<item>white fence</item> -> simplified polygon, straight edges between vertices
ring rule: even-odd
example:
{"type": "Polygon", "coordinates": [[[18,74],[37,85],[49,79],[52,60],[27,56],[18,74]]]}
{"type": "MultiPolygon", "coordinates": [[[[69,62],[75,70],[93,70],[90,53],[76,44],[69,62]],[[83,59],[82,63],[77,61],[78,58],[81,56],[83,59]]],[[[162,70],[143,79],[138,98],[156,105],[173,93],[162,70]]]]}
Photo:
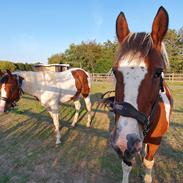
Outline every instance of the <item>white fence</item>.
{"type": "MultiPolygon", "coordinates": [[[[93,73],[92,75],[91,73],[92,80],[95,81],[99,82],[108,81],[112,81],[113,79],[113,77],[110,73],[110,75],[106,73],[93,73]]],[[[165,76],[165,80],[170,81],[183,82],[183,73],[166,73],[165,76]]]]}

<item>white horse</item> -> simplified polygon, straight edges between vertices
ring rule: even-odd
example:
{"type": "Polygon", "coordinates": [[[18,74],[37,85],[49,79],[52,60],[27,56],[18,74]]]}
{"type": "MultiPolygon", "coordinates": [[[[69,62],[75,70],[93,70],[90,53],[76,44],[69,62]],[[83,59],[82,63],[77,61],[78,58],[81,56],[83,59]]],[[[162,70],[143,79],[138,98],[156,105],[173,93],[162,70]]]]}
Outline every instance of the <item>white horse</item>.
{"type": "Polygon", "coordinates": [[[76,68],[72,69],[62,72],[16,72],[12,73],[9,71],[1,77],[0,84],[1,97],[0,100],[0,112],[4,112],[16,102],[20,99],[20,96],[22,92],[26,93],[38,99],[41,103],[47,110],[52,118],[55,126],[56,136],[56,144],[62,143],[60,140],[61,136],[59,130],[59,111],[61,103],[65,103],[73,99],[76,111],[74,118],[71,126],[74,127],[78,119],[79,113],[81,106],[79,100],[81,95],[83,96],[88,112],[88,116],[87,127],[90,127],[91,119],[91,105],[89,93],[91,84],[89,74],[85,71],[81,69],[76,68]]]}

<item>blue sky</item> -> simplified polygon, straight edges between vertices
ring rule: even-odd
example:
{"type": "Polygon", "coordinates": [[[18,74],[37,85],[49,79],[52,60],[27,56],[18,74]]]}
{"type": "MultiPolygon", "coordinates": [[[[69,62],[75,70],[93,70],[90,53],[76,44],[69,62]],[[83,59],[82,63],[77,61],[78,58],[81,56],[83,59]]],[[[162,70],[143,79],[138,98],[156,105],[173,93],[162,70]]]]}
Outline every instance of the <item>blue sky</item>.
{"type": "Polygon", "coordinates": [[[0,60],[9,60],[17,62],[36,62],[38,61],[46,63],[48,58],[53,54],[63,52],[72,43],[78,44],[82,41],[93,40],[95,39],[98,42],[103,42],[107,40],[114,40],[115,34],[115,24],[116,18],[121,10],[125,13],[131,31],[135,32],[142,31],[150,32],[153,19],[159,7],[162,5],[167,9],[170,19],[169,27],[178,30],[183,26],[183,0],[137,0],[139,1],[131,0],[0,0],[0,60]]]}

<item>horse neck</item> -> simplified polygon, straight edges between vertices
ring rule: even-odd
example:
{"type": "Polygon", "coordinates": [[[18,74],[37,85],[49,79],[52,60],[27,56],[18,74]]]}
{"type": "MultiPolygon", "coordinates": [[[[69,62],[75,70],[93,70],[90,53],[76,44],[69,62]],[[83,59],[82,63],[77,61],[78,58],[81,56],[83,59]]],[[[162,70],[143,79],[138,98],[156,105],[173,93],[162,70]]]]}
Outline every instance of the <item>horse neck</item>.
{"type": "Polygon", "coordinates": [[[21,87],[23,91],[24,92],[28,94],[33,96],[37,96],[39,92],[38,91],[36,88],[38,87],[36,87],[38,83],[35,83],[36,80],[33,81],[33,77],[34,78],[38,77],[36,72],[30,72],[32,71],[28,72],[30,71],[26,72],[22,71],[23,72],[19,71],[21,72],[17,72],[15,73],[24,78],[22,82],[22,87],[21,87]]]}

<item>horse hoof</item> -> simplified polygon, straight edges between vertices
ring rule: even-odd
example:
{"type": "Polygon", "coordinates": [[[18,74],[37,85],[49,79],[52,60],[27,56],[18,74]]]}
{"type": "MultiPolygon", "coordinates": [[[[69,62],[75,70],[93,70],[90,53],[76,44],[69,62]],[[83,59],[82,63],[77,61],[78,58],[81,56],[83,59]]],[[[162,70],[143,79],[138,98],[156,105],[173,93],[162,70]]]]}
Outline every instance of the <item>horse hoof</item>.
{"type": "Polygon", "coordinates": [[[144,180],[145,183],[152,183],[152,179],[151,175],[145,175],[144,180]]]}
{"type": "Polygon", "coordinates": [[[71,124],[70,127],[72,128],[76,128],[74,127],[76,126],[71,124]]]}
{"type": "Polygon", "coordinates": [[[58,145],[62,143],[60,142],[62,141],[58,140],[56,141],[56,145],[58,145]]]}
{"type": "Polygon", "coordinates": [[[89,128],[92,126],[89,124],[87,124],[86,127],[89,128]]]}

